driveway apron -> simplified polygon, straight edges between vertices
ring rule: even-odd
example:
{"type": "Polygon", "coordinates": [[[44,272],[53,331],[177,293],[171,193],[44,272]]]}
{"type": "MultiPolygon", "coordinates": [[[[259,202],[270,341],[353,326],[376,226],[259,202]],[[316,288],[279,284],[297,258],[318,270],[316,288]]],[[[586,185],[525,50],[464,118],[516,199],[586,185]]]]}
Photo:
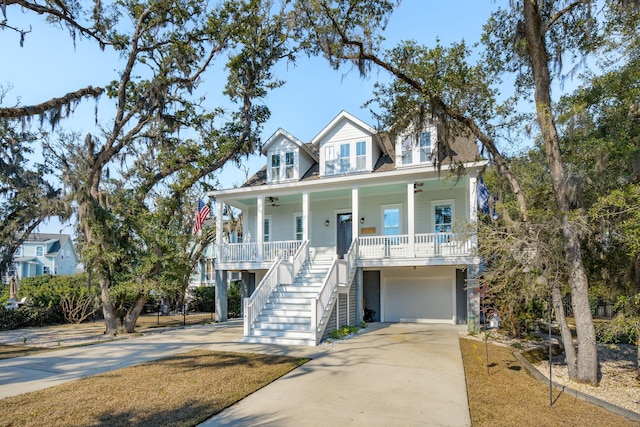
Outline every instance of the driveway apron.
{"type": "Polygon", "coordinates": [[[339,425],[376,426],[467,426],[471,424],[467,399],[465,378],[457,334],[465,327],[449,325],[423,324],[372,324],[365,333],[353,338],[335,343],[330,350],[215,416],[200,426],[335,426],[339,425]]]}

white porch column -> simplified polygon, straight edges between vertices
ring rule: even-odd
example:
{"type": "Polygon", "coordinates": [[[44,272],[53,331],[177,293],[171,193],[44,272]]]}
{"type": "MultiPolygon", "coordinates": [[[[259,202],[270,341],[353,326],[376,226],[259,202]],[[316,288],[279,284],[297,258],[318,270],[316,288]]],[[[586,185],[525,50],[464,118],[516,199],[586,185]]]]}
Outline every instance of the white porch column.
{"type": "Polygon", "coordinates": [[[415,256],[415,191],[415,182],[407,182],[407,212],[409,247],[409,252],[410,256],[415,256]]]}
{"type": "Polygon", "coordinates": [[[307,190],[302,193],[303,215],[302,219],[303,223],[303,241],[309,240],[309,213],[310,203],[309,194],[307,190]]]}
{"type": "Polygon", "coordinates": [[[218,259],[216,265],[223,261],[223,253],[222,249],[223,237],[223,202],[217,199],[216,204],[216,241],[217,255],[218,259]]]}
{"type": "Polygon", "coordinates": [[[264,200],[262,196],[257,196],[257,209],[256,240],[258,248],[257,249],[257,257],[260,262],[263,260],[263,254],[264,232],[263,228],[264,226],[264,200]]]}
{"type": "MultiPolygon", "coordinates": [[[[469,177],[469,221],[472,225],[475,232],[476,230],[476,225],[478,216],[477,211],[477,177],[469,177]]],[[[477,248],[477,233],[472,236],[472,246],[474,249],[477,248]]]]}
{"type": "Polygon", "coordinates": [[[358,198],[359,192],[358,187],[353,187],[352,190],[352,239],[354,240],[358,239],[359,235],[359,223],[360,219],[359,208],[359,196],[358,198]]]}

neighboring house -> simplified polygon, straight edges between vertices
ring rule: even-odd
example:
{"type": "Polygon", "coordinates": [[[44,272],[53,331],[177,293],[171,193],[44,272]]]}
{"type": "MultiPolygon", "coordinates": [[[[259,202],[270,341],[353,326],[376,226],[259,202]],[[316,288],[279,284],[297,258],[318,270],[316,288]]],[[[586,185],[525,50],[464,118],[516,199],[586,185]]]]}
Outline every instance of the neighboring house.
{"type": "Polygon", "coordinates": [[[226,321],[223,297],[229,272],[241,272],[243,281],[256,287],[245,303],[245,341],[315,345],[332,330],[347,325],[357,325],[360,321],[466,323],[473,327],[478,314],[478,297],[472,286],[480,261],[476,253],[477,174],[488,163],[480,158],[475,140],[460,137],[451,145],[453,162],[437,149],[437,126],[429,125],[392,134],[381,133],[343,110],[307,144],[280,128],[264,144],[262,150],[268,164],[241,187],[211,192],[216,201],[218,231],[224,220],[224,204],[242,210],[244,242],[225,243],[219,231],[217,238],[216,276],[218,319],[226,321]],[[464,165],[463,175],[446,178],[451,170],[464,165]],[[443,160],[439,169],[435,164],[436,156],[443,160]]]}
{"type": "Polygon", "coordinates": [[[27,239],[15,251],[13,257],[13,263],[7,272],[7,279],[15,274],[19,281],[24,278],[48,274],[57,275],[75,274],[77,270],[78,259],[70,235],[66,234],[31,233],[27,239]]]}

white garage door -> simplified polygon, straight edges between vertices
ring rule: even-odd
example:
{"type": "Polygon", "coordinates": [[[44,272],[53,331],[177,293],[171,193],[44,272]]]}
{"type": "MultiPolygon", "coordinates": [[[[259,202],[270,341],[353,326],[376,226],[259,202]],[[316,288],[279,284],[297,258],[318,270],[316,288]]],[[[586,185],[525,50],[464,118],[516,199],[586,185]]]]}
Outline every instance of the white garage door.
{"type": "Polygon", "coordinates": [[[384,320],[392,322],[452,322],[453,312],[452,278],[397,278],[386,280],[384,284],[384,320]]]}

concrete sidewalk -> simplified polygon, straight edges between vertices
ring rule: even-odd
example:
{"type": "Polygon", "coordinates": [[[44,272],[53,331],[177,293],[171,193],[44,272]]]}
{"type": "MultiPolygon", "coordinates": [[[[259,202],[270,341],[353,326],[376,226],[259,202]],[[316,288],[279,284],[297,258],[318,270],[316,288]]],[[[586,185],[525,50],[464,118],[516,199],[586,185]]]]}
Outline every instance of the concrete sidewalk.
{"type": "Polygon", "coordinates": [[[34,391],[77,379],[197,349],[275,354],[309,358],[313,360],[213,417],[201,426],[260,425],[280,426],[351,425],[380,426],[442,425],[453,426],[469,426],[470,422],[464,373],[458,341],[459,326],[447,325],[405,324],[372,324],[359,336],[330,345],[311,347],[246,344],[238,342],[242,337],[242,321],[233,321],[227,323],[189,327],[88,346],[71,348],[12,359],[0,360],[0,398],[34,391]]]}

